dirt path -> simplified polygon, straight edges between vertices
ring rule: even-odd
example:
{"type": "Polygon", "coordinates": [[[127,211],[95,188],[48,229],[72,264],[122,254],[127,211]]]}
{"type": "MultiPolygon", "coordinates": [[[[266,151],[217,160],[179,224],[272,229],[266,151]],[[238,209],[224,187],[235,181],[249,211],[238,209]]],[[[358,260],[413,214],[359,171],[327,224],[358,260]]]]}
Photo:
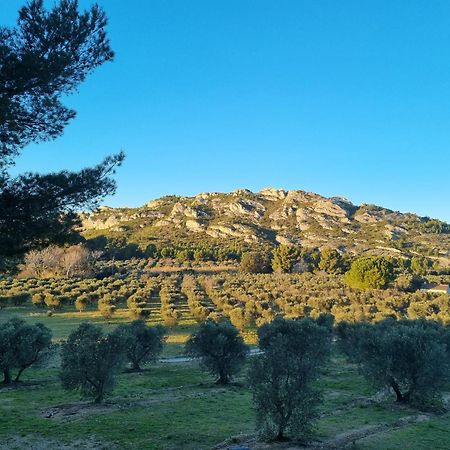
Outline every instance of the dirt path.
{"type": "MultiPolygon", "coordinates": [[[[170,364],[185,363],[191,362],[196,360],[196,358],[177,356],[179,357],[162,358],[157,361],[160,363],[166,363],[170,364]]],[[[249,356],[254,356],[262,353],[260,349],[258,348],[251,348],[249,351],[249,356]]]]}
{"type": "MultiPolygon", "coordinates": [[[[215,446],[213,450],[227,450],[238,448],[253,450],[329,450],[350,448],[358,441],[365,438],[386,433],[403,428],[432,419],[437,416],[432,413],[420,413],[420,414],[405,416],[391,423],[383,423],[346,430],[326,440],[314,442],[306,446],[288,442],[280,443],[265,443],[259,441],[256,434],[235,436],[215,446]]],[[[331,413],[325,413],[320,417],[327,417],[355,407],[363,405],[365,406],[377,402],[376,398],[383,393],[380,392],[372,398],[365,399],[361,398],[356,399],[349,404],[335,410],[331,413]]],[[[450,400],[450,394],[444,395],[444,400],[447,404],[450,400]]]]}
{"type": "Polygon", "coordinates": [[[180,393],[180,389],[167,389],[165,393],[161,395],[157,395],[146,398],[138,399],[131,402],[107,402],[100,404],[95,404],[91,402],[77,402],[59,405],[54,406],[41,411],[41,417],[60,422],[68,422],[81,419],[87,416],[110,413],[117,411],[122,411],[137,408],[145,407],[150,405],[180,401],[188,399],[192,399],[208,397],[219,393],[227,392],[227,388],[209,388],[206,390],[192,392],[185,394],[180,393]]]}
{"type": "Polygon", "coordinates": [[[327,440],[313,443],[307,446],[290,443],[269,443],[259,442],[255,435],[236,436],[214,447],[214,450],[227,450],[237,448],[256,450],[331,450],[344,449],[354,445],[358,440],[381,433],[389,432],[394,430],[399,429],[418,423],[430,420],[431,416],[426,414],[417,414],[419,415],[408,416],[400,419],[391,424],[385,423],[348,430],[338,434],[332,438],[327,440]]]}
{"type": "MultiPolygon", "coordinates": [[[[431,415],[423,414],[404,417],[390,424],[385,423],[353,429],[338,434],[331,439],[305,447],[298,447],[299,450],[320,449],[326,450],[337,449],[343,449],[354,444],[358,440],[384,432],[388,432],[422,422],[430,420],[431,415]]],[[[292,447],[293,449],[297,447],[292,447]]]]}
{"type": "Polygon", "coordinates": [[[72,442],[64,443],[51,439],[47,439],[29,435],[31,436],[16,436],[4,438],[0,443],[0,450],[51,450],[78,450],[82,449],[89,450],[109,450],[118,448],[115,445],[102,439],[101,441],[93,438],[79,439],[72,442]]]}

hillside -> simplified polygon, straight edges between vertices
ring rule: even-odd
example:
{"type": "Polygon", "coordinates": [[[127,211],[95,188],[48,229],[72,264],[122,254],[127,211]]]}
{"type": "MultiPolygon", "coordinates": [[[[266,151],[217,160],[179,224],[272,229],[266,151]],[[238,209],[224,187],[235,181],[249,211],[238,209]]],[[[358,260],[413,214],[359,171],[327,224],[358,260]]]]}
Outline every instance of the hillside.
{"type": "Polygon", "coordinates": [[[281,244],[300,244],[305,247],[335,247],[347,252],[360,254],[368,251],[383,254],[416,253],[437,257],[445,261],[450,257],[450,224],[409,213],[401,213],[370,204],[356,205],[344,198],[338,197],[327,198],[311,192],[268,188],[255,193],[243,188],[229,193],[201,193],[192,197],[167,196],[153,200],[139,208],[113,208],[104,206],[92,214],[83,214],[82,219],[82,231],[87,238],[101,236],[125,238],[127,242],[133,242],[143,246],[152,243],[159,245],[243,245],[248,248],[281,244]]]}

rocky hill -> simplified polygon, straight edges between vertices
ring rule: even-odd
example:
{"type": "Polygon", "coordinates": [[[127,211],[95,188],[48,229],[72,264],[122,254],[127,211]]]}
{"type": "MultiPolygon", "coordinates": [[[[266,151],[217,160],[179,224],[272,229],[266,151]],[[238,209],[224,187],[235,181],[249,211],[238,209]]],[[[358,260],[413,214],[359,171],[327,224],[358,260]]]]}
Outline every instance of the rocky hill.
{"type": "Polygon", "coordinates": [[[241,189],[228,193],[201,193],[193,197],[168,196],[153,200],[140,208],[118,208],[102,207],[94,213],[82,216],[82,228],[86,237],[91,238],[101,235],[122,237],[142,245],[151,242],[162,245],[229,244],[238,242],[248,247],[261,245],[300,244],[306,247],[320,247],[329,246],[353,253],[362,253],[368,251],[382,253],[418,253],[446,260],[450,255],[450,224],[409,213],[400,213],[373,205],[356,205],[344,198],[338,197],[327,198],[311,192],[268,188],[257,192],[241,189]]]}

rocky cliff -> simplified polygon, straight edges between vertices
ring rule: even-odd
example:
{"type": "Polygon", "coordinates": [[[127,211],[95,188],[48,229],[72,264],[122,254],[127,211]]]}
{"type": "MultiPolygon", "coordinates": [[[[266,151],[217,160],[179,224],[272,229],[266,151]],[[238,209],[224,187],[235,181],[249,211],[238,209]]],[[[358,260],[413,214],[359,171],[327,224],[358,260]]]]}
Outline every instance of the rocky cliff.
{"type": "Polygon", "coordinates": [[[408,213],[400,213],[373,205],[356,205],[342,197],[327,198],[311,192],[268,188],[257,192],[241,189],[228,193],[201,193],[193,197],[168,196],[153,200],[140,208],[116,208],[102,207],[94,213],[82,216],[83,231],[87,237],[105,235],[122,235],[131,241],[138,242],[190,243],[197,242],[243,242],[250,246],[255,245],[300,244],[307,247],[332,246],[347,251],[360,253],[368,250],[392,253],[409,252],[444,258],[450,256],[450,226],[442,222],[408,213]]]}

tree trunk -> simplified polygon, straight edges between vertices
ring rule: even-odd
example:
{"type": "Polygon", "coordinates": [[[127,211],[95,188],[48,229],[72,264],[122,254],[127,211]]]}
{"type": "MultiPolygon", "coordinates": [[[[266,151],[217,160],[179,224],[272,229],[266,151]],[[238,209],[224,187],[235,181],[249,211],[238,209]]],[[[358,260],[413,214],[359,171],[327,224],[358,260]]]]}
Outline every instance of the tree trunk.
{"type": "Polygon", "coordinates": [[[217,380],[217,384],[225,385],[229,383],[229,379],[224,370],[222,369],[220,369],[219,372],[219,379],[217,380]]]}
{"type": "Polygon", "coordinates": [[[11,375],[9,369],[5,369],[3,370],[4,376],[3,384],[10,384],[12,380],[11,379],[11,375]]]}
{"type": "Polygon", "coordinates": [[[277,434],[276,439],[278,441],[282,441],[284,440],[284,436],[283,431],[284,431],[284,427],[280,426],[277,434]]]}
{"type": "Polygon", "coordinates": [[[134,362],[133,360],[132,365],[132,371],[141,371],[141,366],[140,368],[139,362],[134,362]]]}
{"type": "Polygon", "coordinates": [[[229,379],[227,375],[221,371],[220,371],[219,375],[219,379],[217,380],[217,384],[226,385],[229,383],[229,379]]]}
{"type": "Polygon", "coordinates": [[[98,392],[96,397],[94,401],[94,403],[98,404],[101,403],[102,403],[103,399],[103,392],[98,392]]]}
{"type": "Polygon", "coordinates": [[[390,384],[396,395],[396,401],[399,402],[404,402],[405,400],[404,396],[403,396],[397,383],[394,378],[391,377],[390,382],[390,384]]]}
{"type": "Polygon", "coordinates": [[[20,368],[16,376],[14,381],[17,382],[18,382],[21,375],[25,368],[20,368]]]}

